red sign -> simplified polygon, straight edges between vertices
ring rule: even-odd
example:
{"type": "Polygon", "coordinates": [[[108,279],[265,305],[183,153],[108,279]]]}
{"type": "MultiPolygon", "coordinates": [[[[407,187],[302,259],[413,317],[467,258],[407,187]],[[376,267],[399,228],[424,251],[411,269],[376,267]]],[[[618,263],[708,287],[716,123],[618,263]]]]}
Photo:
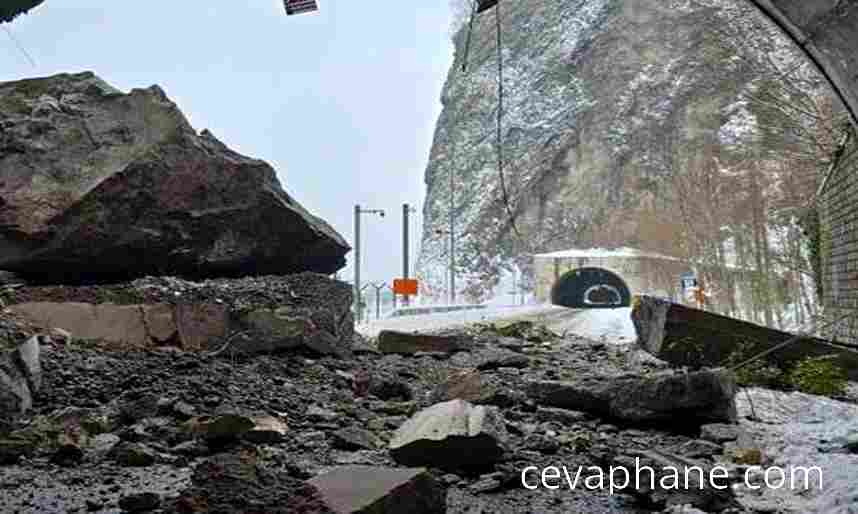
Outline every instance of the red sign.
{"type": "Polygon", "coordinates": [[[418,281],[415,279],[394,279],[393,284],[393,288],[394,294],[407,295],[418,295],[418,281]]]}

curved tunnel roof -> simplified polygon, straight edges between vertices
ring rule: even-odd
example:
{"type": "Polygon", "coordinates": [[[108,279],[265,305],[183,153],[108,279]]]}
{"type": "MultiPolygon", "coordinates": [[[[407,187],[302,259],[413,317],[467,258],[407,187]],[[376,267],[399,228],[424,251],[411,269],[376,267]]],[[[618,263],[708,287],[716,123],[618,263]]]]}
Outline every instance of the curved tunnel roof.
{"type": "Polygon", "coordinates": [[[631,293],[625,281],[615,273],[605,269],[596,267],[584,267],[568,271],[561,276],[553,286],[551,292],[551,304],[574,308],[611,308],[626,307],[631,304],[631,293]],[[601,289],[613,292],[611,299],[619,295],[618,303],[615,299],[605,302],[601,302],[591,296],[593,292],[601,289]]]}

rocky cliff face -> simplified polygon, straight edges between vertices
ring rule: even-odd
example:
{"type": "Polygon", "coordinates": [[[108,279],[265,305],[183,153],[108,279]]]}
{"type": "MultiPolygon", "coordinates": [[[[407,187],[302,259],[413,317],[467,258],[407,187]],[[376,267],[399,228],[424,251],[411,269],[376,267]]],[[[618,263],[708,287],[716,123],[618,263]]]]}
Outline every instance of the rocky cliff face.
{"type": "Polygon", "coordinates": [[[330,275],[344,265],[348,245],[333,228],[304,209],[281,188],[273,168],[266,163],[234,153],[207,131],[198,134],[158,86],[122,93],[89,72],[4,83],[0,83],[0,268],[49,281],[108,280],[154,275],[215,276],[273,274],[313,271],[330,275]]]}
{"type": "Polygon", "coordinates": [[[687,155],[688,159],[706,158],[716,151],[720,130],[738,90],[748,82],[747,70],[707,26],[727,18],[736,5],[726,2],[583,0],[526,0],[501,3],[504,90],[502,127],[505,176],[511,210],[522,238],[516,237],[503,200],[496,153],[497,73],[495,11],[481,14],[474,25],[467,72],[461,72],[467,25],[454,35],[455,59],[442,94],[443,111],[439,119],[425,177],[427,191],[421,272],[428,283],[443,283],[446,243],[436,230],[448,228],[451,199],[450,173],[454,177],[452,209],[456,235],[456,261],[467,294],[477,299],[492,287],[498,270],[515,262],[525,266],[531,253],[578,246],[634,246],[669,253],[675,234],[646,232],[640,211],[669,201],[661,184],[681,142],[702,141],[708,155],[687,155]]]}

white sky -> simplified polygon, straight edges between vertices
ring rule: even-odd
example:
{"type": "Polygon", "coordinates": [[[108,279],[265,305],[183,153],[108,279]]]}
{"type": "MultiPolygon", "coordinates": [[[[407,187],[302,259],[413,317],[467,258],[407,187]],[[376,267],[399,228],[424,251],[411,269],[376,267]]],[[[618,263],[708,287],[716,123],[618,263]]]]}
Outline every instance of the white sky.
{"type": "MultiPolygon", "coordinates": [[[[364,280],[389,281],[401,272],[401,206],[405,201],[422,209],[423,179],[435,123],[440,112],[440,91],[452,59],[449,2],[445,0],[374,1],[320,0],[320,12],[286,17],[281,0],[224,1],[220,0],[150,0],[146,2],[107,0],[50,0],[7,26],[37,63],[34,68],[5,32],[0,33],[0,81],[91,70],[122,91],[159,84],[199,131],[206,127],[232,149],[270,163],[277,171],[285,189],[304,206],[333,225],[352,244],[354,203],[387,210],[386,218],[363,216],[364,249],[361,269],[364,280]]],[[[413,240],[419,238],[419,212],[411,217],[413,240]]],[[[351,264],[340,272],[341,279],[352,280],[351,264]]]]}

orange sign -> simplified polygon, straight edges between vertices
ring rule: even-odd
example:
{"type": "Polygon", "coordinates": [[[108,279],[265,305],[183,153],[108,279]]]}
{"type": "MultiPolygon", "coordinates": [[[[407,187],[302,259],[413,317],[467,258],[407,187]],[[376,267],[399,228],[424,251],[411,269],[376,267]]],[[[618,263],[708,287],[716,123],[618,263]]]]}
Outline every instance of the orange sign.
{"type": "Polygon", "coordinates": [[[394,294],[409,295],[418,295],[418,281],[415,279],[394,279],[393,284],[393,290],[394,294]]]}

